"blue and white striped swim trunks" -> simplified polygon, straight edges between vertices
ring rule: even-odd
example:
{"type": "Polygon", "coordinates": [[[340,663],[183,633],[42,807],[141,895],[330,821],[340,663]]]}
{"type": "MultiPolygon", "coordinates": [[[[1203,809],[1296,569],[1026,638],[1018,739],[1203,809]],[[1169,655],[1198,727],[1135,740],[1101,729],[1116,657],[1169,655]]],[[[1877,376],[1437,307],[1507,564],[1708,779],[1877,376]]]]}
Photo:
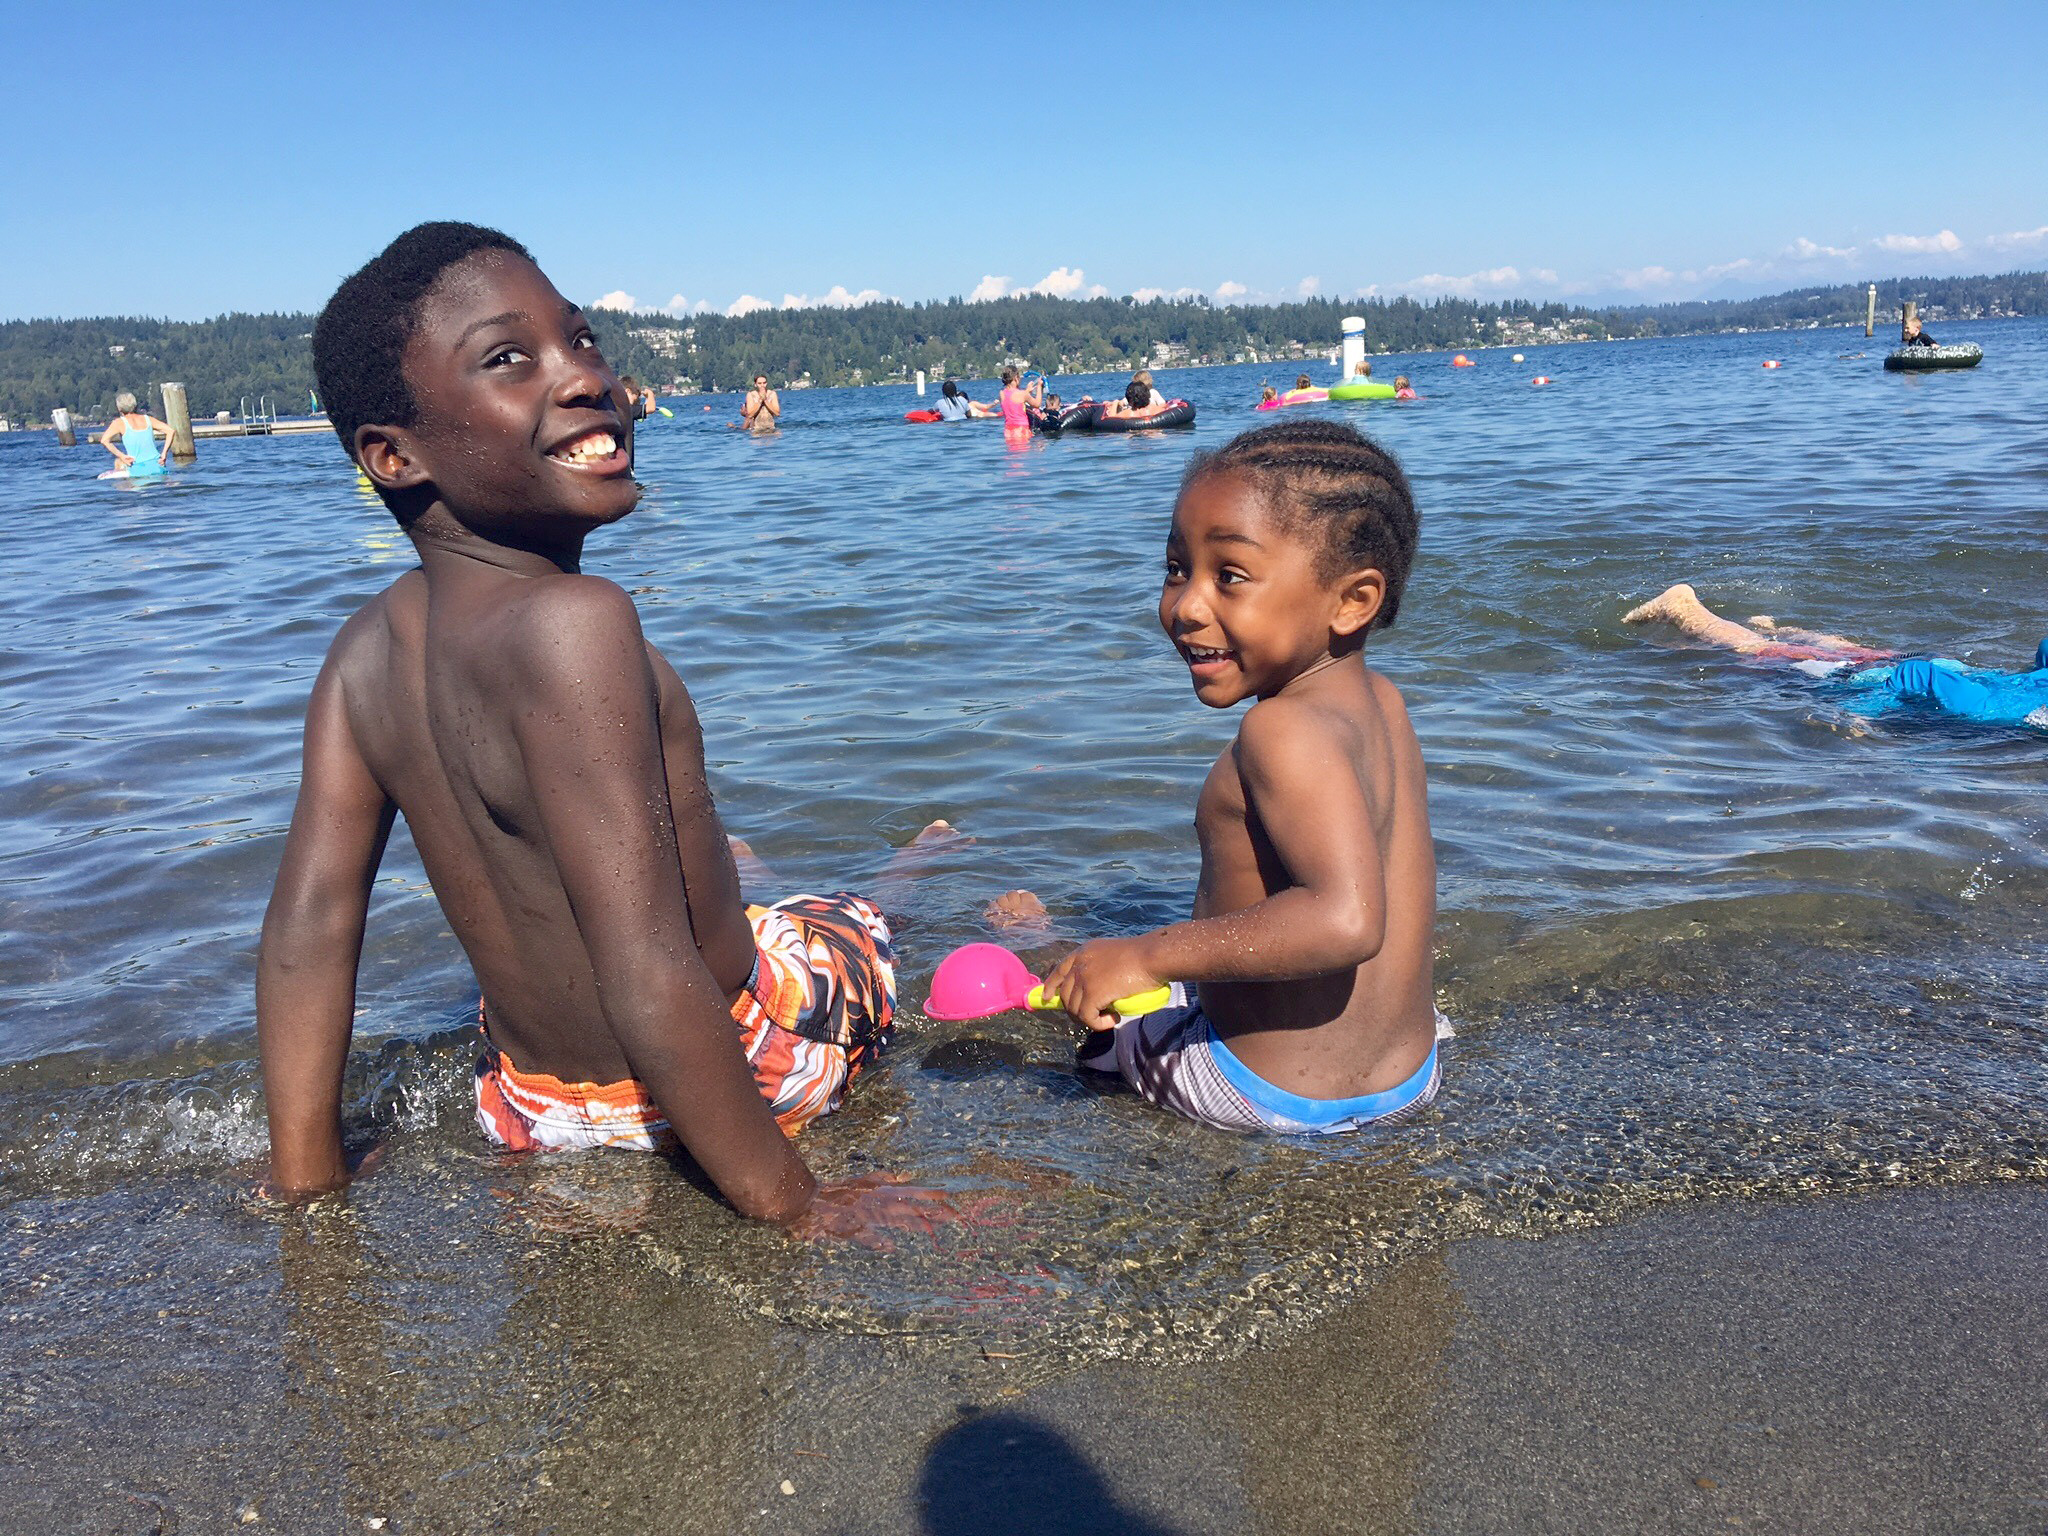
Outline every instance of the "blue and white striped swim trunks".
{"type": "Polygon", "coordinates": [[[1199,1005],[1176,984],[1173,1003],[1160,1011],[1124,1021],[1112,1030],[1093,1033],[1081,1046],[1078,1064],[1090,1070],[1119,1075],[1146,1100],[1200,1123],[1224,1130],[1289,1134],[1334,1134],[1401,1120],[1433,1101],[1441,1086],[1442,1043],[1455,1033],[1441,1012],[1436,1017],[1436,1040],[1424,1062],[1408,1080],[1384,1092],[1337,1100],[1310,1099],[1279,1088],[1253,1073],[1218,1036],[1199,1005]]]}

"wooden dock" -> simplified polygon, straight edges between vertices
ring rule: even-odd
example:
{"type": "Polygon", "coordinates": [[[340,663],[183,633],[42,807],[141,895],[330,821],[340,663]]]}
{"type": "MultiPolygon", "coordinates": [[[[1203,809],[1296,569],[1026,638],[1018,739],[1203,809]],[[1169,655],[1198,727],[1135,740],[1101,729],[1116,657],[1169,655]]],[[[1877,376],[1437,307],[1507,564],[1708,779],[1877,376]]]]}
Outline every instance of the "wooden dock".
{"type": "Polygon", "coordinates": [[[194,422],[191,427],[192,436],[196,439],[302,434],[307,433],[332,433],[334,429],[330,421],[324,418],[270,420],[264,419],[194,422]]]}

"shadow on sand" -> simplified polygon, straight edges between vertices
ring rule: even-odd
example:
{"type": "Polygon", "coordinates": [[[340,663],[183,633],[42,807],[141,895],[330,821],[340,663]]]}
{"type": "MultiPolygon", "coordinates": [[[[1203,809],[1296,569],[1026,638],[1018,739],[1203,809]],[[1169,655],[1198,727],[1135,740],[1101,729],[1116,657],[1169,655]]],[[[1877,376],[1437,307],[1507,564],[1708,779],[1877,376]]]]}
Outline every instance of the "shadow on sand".
{"type": "Polygon", "coordinates": [[[1175,1536],[1174,1530],[1120,1504],[1091,1462],[1054,1429],[1020,1414],[1006,1412],[977,1417],[944,1434],[931,1448],[918,1482],[926,1536],[1175,1536]]]}

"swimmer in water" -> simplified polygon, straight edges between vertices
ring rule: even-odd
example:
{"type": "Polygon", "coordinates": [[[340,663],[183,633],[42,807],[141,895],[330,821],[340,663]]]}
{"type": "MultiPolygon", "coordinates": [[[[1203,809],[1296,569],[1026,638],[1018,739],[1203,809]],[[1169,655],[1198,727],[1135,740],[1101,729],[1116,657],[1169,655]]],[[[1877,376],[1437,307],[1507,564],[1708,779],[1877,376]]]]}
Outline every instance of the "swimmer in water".
{"type": "Polygon", "coordinates": [[[1149,369],[1141,368],[1133,374],[1131,383],[1142,384],[1147,392],[1147,405],[1155,408],[1164,407],[1167,402],[1163,394],[1157,390],[1153,376],[1149,369]]]}
{"type": "Polygon", "coordinates": [[[778,392],[770,388],[765,374],[757,374],[743,405],[742,420],[750,432],[761,434],[777,431],[781,409],[778,392]]]}
{"type": "Polygon", "coordinates": [[[1413,389],[1407,376],[1397,376],[1395,382],[1395,400],[1412,400],[1420,398],[1413,389]]]}
{"type": "Polygon", "coordinates": [[[1101,413],[1106,417],[1122,419],[1145,419],[1161,414],[1168,405],[1146,384],[1134,378],[1128,386],[1122,399],[1109,402],[1101,413]]]}
{"type": "Polygon", "coordinates": [[[1666,622],[1688,637],[1762,661],[1782,662],[1845,689],[1843,703],[1851,709],[1877,713],[1914,703],[1978,723],[2048,729],[2048,639],[2037,648],[2032,670],[2017,673],[1974,667],[1947,658],[1907,657],[1896,651],[1865,646],[1841,636],[1782,625],[1768,615],[1753,616],[1746,625],[1718,616],[1700,600],[1693,586],[1681,582],[1624,615],[1624,623],[1666,622]]]}
{"type": "Polygon", "coordinates": [[[1030,429],[1032,413],[1043,411],[1043,383],[1035,383],[1027,388],[1019,386],[1020,374],[1015,366],[1003,368],[1001,376],[1002,388],[999,395],[999,407],[1006,432],[1026,432],[1030,429]]]}
{"type": "Polygon", "coordinates": [[[1271,402],[1278,398],[1278,393],[1270,383],[1264,383],[1261,388],[1261,403],[1271,402]]]}
{"type": "MultiPolygon", "coordinates": [[[[1444,1024],[1433,1005],[1432,942],[1437,889],[1422,754],[1398,690],[1363,662],[1367,634],[1394,622],[1416,547],[1419,523],[1405,475],[1391,456],[1347,424],[1293,420],[1254,430],[1189,463],[1167,537],[1158,615],[1204,706],[1222,710],[1249,703],[1235,738],[1211,767],[1195,810],[1202,865],[1191,920],[1135,936],[1092,940],[1056,963],[1044,986],[1089,1033],[1081,1047],[1081,1066],[1121,1077],[1148,1100],[1209,1126],[1293,1134],[1347,1131],[1414,1112],[1437,1095],[1444,1024]],[[1119,1022],[1110,1002],[1169,983],[1193,983],[1164,1010],[1119,1022]]],[[[1029,893],[1010,893],[1009,911],[1027,904],[1029,893]]]]}
{"type": "Polygon", "coordinates": [[[97,440],[113,454],[116,468],[134,473],[138,464],[144,473],[159,473],[170,455],[172,430],[168,424],[138,409],[138,400],[132,392],[122,391],[116,395],[117,414],[97,440]],[[154,447],[155,434],[162,434],[163,445],[160,451],[154,447]]]}

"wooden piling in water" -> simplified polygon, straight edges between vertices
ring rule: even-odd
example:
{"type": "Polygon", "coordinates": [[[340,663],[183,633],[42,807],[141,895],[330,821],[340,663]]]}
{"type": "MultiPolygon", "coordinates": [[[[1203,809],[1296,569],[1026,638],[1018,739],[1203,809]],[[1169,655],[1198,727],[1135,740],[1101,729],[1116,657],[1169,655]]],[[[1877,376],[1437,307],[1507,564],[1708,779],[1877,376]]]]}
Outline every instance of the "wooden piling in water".
{"type": "Polygon", "coordinates": [[[76,446],[76,435],[70,412],[64,408],[56,408],[52,414],[52,419],[57,435],[58,444],[66,448],[76,446]]]}
{"type": "Polygon", "coordinates": [[[1906,338],[1907,332],[1906,328],[1917,316],[1917,302],[1909,300],[1903,303],[1901,323],[1901,337],[1902,343],[1906,338]]]}
{"type": "Polygon", "coordinates": [[[1874,337],[1874,324],[1877,295],[1877,284],[1871,283],[1868,289],[1868,300],[1866,322],[1866,338],[1874,337]]]}
{"type": "Polygon", "coordinates": [[[180,464],[190,464],[197,458],[186,388],[182,383],[167,382],[160,385],[164,406],[165,420],[171,429],[171,455],[180,464]]]}

